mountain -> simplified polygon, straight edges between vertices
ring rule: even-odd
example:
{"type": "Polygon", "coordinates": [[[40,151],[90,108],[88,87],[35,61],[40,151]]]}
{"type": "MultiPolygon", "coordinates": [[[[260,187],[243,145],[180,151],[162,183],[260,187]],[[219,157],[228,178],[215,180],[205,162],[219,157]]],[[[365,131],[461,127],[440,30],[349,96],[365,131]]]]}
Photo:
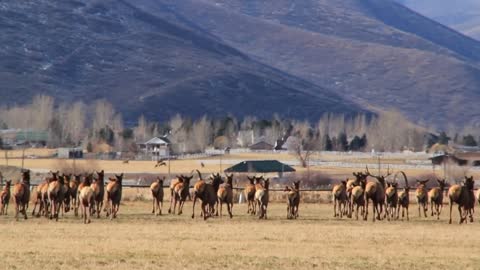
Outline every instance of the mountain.
{"type": "Polygon", "coordinates": [[[153,12],[134,1],[75,1],[71,0],[59,1],[32,0],[28,1],[16,1],[0,4],[0,26],[2,30],[0,50],[1,104],[28,103],[33,95],[41,93],[48,94],[63,102],[71,102],[80,99],[90,103],[97,99],[107,99],[132,123],[142,114],[153,120],[165,120],[178,113],[193,117],[199,117],[205,114],[216,116],[230,114],[241,117],[247,115],[270,118],[276,113],[285,117],[316,120],[325,112],[332,111],[350,114],[368,111],[360,106],[324,88],[252,59],[246,54],[224,43],[218,38],[199,28],[177,20],[168,9],[158,9],[153,12]]]}
{"type": "Polygon", "coordinates": [[[1,104],[27,103],[33,94],[42,92],[67,102],[79,99],[89,102],[105,97],[132,122],[142,113],[152,120],[163,120],[177,113],[197,117],[204,114],[269,117],[276,112],[285,117],[315,120],[324,112],[340,112],[348,114],[386,110],[398,110],[415,122],[445,126],[452,124],[460,126],[480,119],[480,110],[476,104],[480,102],[480,42],[459,33],[392,0],[311,0],[295,1],[285,0],[265,1],[243,0],[146,0],[62,1],[31,0],[27,1],[10,1],[0,4],[0,25],[2,29],[0,52],[1,104]]]}
{"type": "Polygon", "coordinates": [[[159,0],[157,5],[166,5],[179,19],[194,25],[217,36],[233,47],[257,60],[304,79],[333,90],[346,99],[354,101],[367,108],[382,110],[399,110],[415,121],[443,126],[453,123],[459,125],[478,120],[480,110],[475,104],[480,101],[480,43],[417,13],[392,0],[309,0],[299,1],[279,0],[273,1],[219,0],[159,0]]]}
{"type": "Polygon", "coordinates": [[[403,4],[413,10],[461,32],[465,34],[480,40],[480,1],[476,0],[463,0],[459,1],[443,0],[424,0],[420,1],[414,0],[397,0],[398,2],[403,4]]]}

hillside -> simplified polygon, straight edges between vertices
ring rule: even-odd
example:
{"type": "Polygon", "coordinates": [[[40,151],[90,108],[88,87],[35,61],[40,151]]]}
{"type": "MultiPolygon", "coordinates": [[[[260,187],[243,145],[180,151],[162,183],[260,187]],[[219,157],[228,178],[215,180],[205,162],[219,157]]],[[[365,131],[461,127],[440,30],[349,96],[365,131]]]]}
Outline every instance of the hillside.
{"type": "Polygon", "coordinates": [[[1,104],[28,103],[32,96],[39,93],[51,95],[61,101],[83,100],[88,103],[104,98],[112,102],[128,121],[134,121],[142,114],[153,120],[165,120],[177,113],[195,117],[203,115],[225,115],[230,113],[236,116],[251,115],[270,118],[274,113],[287,117],[316,120],[326,111],[334,111],[349,114],[366,110],[328,90],[253,60],[247,55],[225,44],[217,38],[200,29],[177,20],[168,10],[158,9],[153,13],[132,1],[39,1],[18,1],[1,4],[0,13],[0,25],[2,29],[0,52],[1,104]]]}
{"type": "Polygon", "coordinates": [[[476,105],[480,100],[480,43],[417,13],[391,0],[308,0],[302,1],[182,0],[59,1],[32,0],[0,3],[0,25],[2,29],[0,53],[1,104],[26,103],[34,94],[46,93],[62,101],[81,99],[89,103],[97,99],[105,98],[112,102],[130,123],[143,113],[151,120],[164,120],[177,113],[195,117],[205,114],[214,116],[223,115],[270,117],[276,112],[285,117],[315,120],[324,112],[352,113],[381,110],[399,110],[416,122],[446,126],[451,123],[461,125],[479,120],[480,110],[476,105]]]}
{"type": "Polygon", "coordinates": [[[465,34],[480,40],[480,1],[474,0],[450,1],[452,0],[424,0],[420,1],[412,0],[397,0],[398,2],[403,4],[413,10],[461,32],[465,34]]]}
{"type": "Polygon", "coordinates": [[[480,43],[433,21],[389,0],[367,0],[363,1],[347,0],[298,1],[278,0],[273,3],[268,1],[218,0],[187,0],[183,1],[161,0],[162,4],[166,5],[181,18],[221,38],[228,44],[260,61],[297,76],[334,90],[342,96],[365,106],[380,109],[398,109],[414,121],[434,123],[441,126],[450,123],[463,124],[479,117],[480,111],[475,104],[480,101],[480,71],[477,64],[480,59],[480,43]]]}

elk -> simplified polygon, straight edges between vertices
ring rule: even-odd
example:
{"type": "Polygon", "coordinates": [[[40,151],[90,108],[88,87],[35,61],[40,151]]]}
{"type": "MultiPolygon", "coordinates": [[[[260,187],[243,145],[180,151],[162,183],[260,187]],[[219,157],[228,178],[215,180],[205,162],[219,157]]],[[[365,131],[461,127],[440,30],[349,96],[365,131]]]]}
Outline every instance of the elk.
{"type": "MultiPolygon", "coordinates": [[[[89,191],[85,191],[83,199],[85,199],[81,202],[80,196],[82,192],[83,189],[87,188],[92,191],[92,198],[89,198],[93,200],[93,189],[90,188],[92,182],[93,176],[93,174],[86,174],[83,181],[78,185],[76,197],[76,205],[75,205],[77,216],[78,214],[78,207],[79,209],[81,205],[82,206],[82,212],[81,217],[85,219],[86,212],[84,211],[85,200],[88,196],[87,195],[91,192],[89,191]]],[[[87,208],[90,215],[91,209],[93,206],[93,201],[87,203],[89,208],[87,208]]]]}
{"type": "Polygon", "coordinates": [[[448,193],[450,208],[450,213],[449,224],[453,223],[452,222],[452,208],[454,203],[458,203],[458,209],[460,217],[459,225],[463,223],[463,222],[467,222],[467,215],[470,215],[470,222],[473,222],[473,217],[472,213],[475,201],[473,189],[474,189],[474,182],[473,177],[466,177],[465,175],[465,179],[461,185],[453,185],[449,188],[448,193]]]}
{"type": "Polygon", "coordinates": [[[61,190],[60,199],[62,200],[60,204],[64,206],[62,208],[61,206],[62,216],[66,213],[70,211],[70,186],[69,186],[71,178],[72,175],[65,175],[64,173],[63,178],[63,185],[61,190]]]}
{"type": "Polygon", "coordinates": [[[344,213],[347,206],[347,194],[346,189],[347,181],[345,180],[340,183],[341,184],[334,185],[332,192],[334,204],[334,217],[340,216],[338,217],[342,218],[344,213]],[[337,205],[338,207],[338,213],[337,210],[337,205]],[[342,208],[343,205],[343,210],[342,208]]]}
{"type": "Polygon", "coordinates": [[[439,220],[440,215],[443,208],[443,204],[444,190],[447,184],[445,179],[439,180],[441,179],[437,179],[437,182],[439,186],[437,187],[432,188],[428,193],[428,197],[430,202],[431,210],[431,216],[434,216],[434,209],[435,207],[435,212],[437,216],[437,220],[439,220]]]}
{"type": "Polygon", "coordinates": [[[35,202],[34,207],[32,212],[32,216],[35,216],[35,213],[37,209],[37,205],[39,208],[37,216],[39,218],[44,207],[43,202],[44,204],[42,190],[44,187],[48,187],[48,180],[45,180],[45,181],[41,183],[37,186],[34,194],[35,198],[35,202]]]}
{"type": "Polygon", "coordinates": [[[220,217],[222,217],[223,203],[227,204],[227,208],[230,218],[234,217],[233,216],[232,214],[233,202],[233,174],[229,175],[226,175],[226,183],[220,185],[220,186],[217,193],[218,200],[217,205],[217,213],[219,208],[220,208],[220,217]],[[218,204],[220,204],[220,207],[218,207],[218,204]]]}
{"type": "Polygon", "coordinates": [[[175,211],[177,203],[179,204],[178,213],[178,215],[181,215],[183,211],[183,207],[186,200],[189,195],[190,183],[190,182],[193,177],[193,175],[188,177],[189,176],[185,176],[181,175],[179,179],[180,182],[178,183],[174,186],[173,195],[174,201],[173,210],[173,214],[175,214],[175,211]]]}
{"type": "Polygon", "coordinates": [[[268,179],[264,180],[264,184],[262,185],[257,184],[256,188],[255,199],[258,205],[259,215],[259,219],[267,219],[267,211],[269,199],[269,181],[271,181],[267,178],[268,179]]]}
{"type": "Polygon", "coordinates": [[[171,211],[175,197],[175,186],[182,182],[183,180],[183,174],[182,176],[178,176],[177,174],[176,178],[171,180],[170,183],[169,187],[170,191],[171,198],[170,199],[170,206],[168,212],[169,213],[171,213],[171,211]]]}
{"type": "Polygon", "coordinates": [[[152,210],[152,214],[157,215],[162,215],[163,201],[164,194],[163,185],[165,178],[165,177],[161,178],[157,177],[156,181],[151,184],[150,189],[152,194],[153,200],[152,210]]]}
{"type": "Polygon", "coordinates": [[[84,185],[79,191],[78,201],[81,204],[82,216],[84,220],[84,224],[88,224],[92,221],[90,220],[91,210],[94,202],[94,191],[91,187],[90,185],[84,185]]]}
{"type": "Polygon", "coordinates": [[[94,213],[98,214],[97,215],[97,218],[100,218],[100,213],[103,207],[103,203],[105,195],[104,171],[105,170],[103,170],[99,172],[95,172],[97,173],[97,177],[95,181],[90,186],[94,192],[94,213]]]}
{"type": "Polygon", "coordinates": [[[386,198],[386,214],[388,211],[389,215],[387,216],[388,220],[395,218],[394,217],[397,209],[398,203],[398,183],[394,182],[387,182],[387,188],[385,192],[386,198]]]}
{"type": "Polygon", "coordinates": [[[215,213],[215,205],[218,199],[217,194],[220,186],[223,182],[222,178],[219,173],[214,174],[210,177],[211,183],[208,183],[202,179],[201,173],[197,170],[199,177],[199,181],[194,185],[194,189],[193,206],[192,219],[195,215],[195,206],[197,198],[201,200],[202,202],[201,206],[202,210],[202,214],[205,220],[211,216],[215,213]]]}
{"type": "Polygon", "coordinates": [[[28,219],[26,211],[28,206],[28,205],[30,197],[30,170],[24,170],[22,173],[22,180],[21,182],[14,185],[13,190],[13,196],[15,204],[15,217],[18,222],[18,214],[21,213],[24,215],[24,219],[28,219]]]}
{"type": "Polygon", "coordinates": [[[81,179],[81,175],[73,175],[73,180],[72,178],[69,182],[69,193],[70,201],[74,210],[74,215],[77,216],[78,216],[77,197],[78,189],[81,179]]]}
{"type": "Polygon", "coordinates": [[[356,179],[351,179],[347,180],[346,186],[347,200],[347,207],[348,205],[347,212],[347,217],[351,218],[352,217],[353,207],[351,198],[352,196],[352,191],[355,186],[359,186],[363,178],[366,178],[366,175],[361,172],[355,173],[356,172],[352,173],[355,178],[356,179]]]}
{"type": "Polygon", "coordinates": [[[359,181],[359,185],[352,188],[350,202],[350,204],[352,208],[350,213],[354,212],[353,211],[353,207],[356,206],[356,220],[358,220],[358,216],[360,208],[363,210],[361,210],[362,216],[364,215],[365,207],[365,198],[364,194],[367,182],[365,173],[362,175],[365,177],[360,178],[359,181]]]}
{"type": "Polygon", "coordinates": [[[287,219],[296,219],[298,216],[298,212],[300,200],[300,182],[302,181],[298,180],[300,181],[295,181],[291,187],[286,186],[285,191],[288,192],[287,197],[287,219]]]}
{"type": "Polygon", "coordinates": [[[49,182],[48,187],[48,200],[51,208],[50,210],[50,214],[49,218],[51,219],[55,218],[57,222],[58,220],[59,208],[61,204],[63,201],[62,192],[64,181],[63,182],[63,177],[59,177],[59,173],[58,171],[56,172],[51,172],[53,177],[52,178],[49,182]]]}
{"type": "MultiPolygon", "coordinates": [[[[368,216],[368,206],[369,200],[372,200],[373,207],[372,208],[373,222],[375,222],[375,212],[377,215],[377,219],[381,221],[381,214],[383,211],[383,207],[385,203],[385,193],[386,183],[385,178],[392,174],[391,173],[388,167],[386,175],[372,175],[369,171],[367,166],[366,169],[366,174],[376,179],[378,181],[367,182],[365,190],[365,207],[364,220],[367,220],[368,216]]],[[[386,213],[388,216],[388,211],[389,210],[385,209],[386,213]]]]}
{"type": "Polygon", "coordinates": [[[430,180],[428,179],[426,180],[417,180],[417,187],[415,193],[416,199],[418,206],[418,213],[420,218],[421,216],[421,209],[423,209],[424,216],[427,217],[428,205],[427,206],[428,200],[428,193],[426,187],[426,183],[430,180]]]}
{"type": "Polygon", "coordinates": [[[109,178],[110,181],[107,185],[107,189],[106,187],[107,193],[107,218],[109,215],[111,220],[117,217],[122,196],[122,182],[124,174],[123,173],[119,175],[115,175],[115,178],[109,178]],[[108,209],[108,206],[110,206],[110,209],[108,209]]]}
{"type": "Polygon", "coordinates": [[[251,213],[249,214],[255,215],[256,210],[255,197],[255,182],[256,178],[254,177],[248,177],[247,175],[247,177],[249,181],[245,187],[244,191],[244,195],[247,201],[248,205],[248,207],[247,214],[251,213]]]}
{"type": "Polygon", "coordinates": [[[409,219],[409,212],[408,207],[409,209],[410,196],[409,198],[410,188],[408,182],[408,180],[406,175],[403,171],[399,172],[403,175],[405,181],[405,185],[403,191],[399,192],[398,197],[398,201],[397,214],[396,219],[399,219],[400,209],[402,210],[402,221],[403,219],[406,211],[407,222],[409,219]]]}
{"type": "Polygon", "coordinates": [[[10,200],[11,194],[10,190],[12,181],[11,180],[7,180],[5,185],[1,193],[0,194],[0,215],[7,215],[8,209],[8,205],[10,200]]]}

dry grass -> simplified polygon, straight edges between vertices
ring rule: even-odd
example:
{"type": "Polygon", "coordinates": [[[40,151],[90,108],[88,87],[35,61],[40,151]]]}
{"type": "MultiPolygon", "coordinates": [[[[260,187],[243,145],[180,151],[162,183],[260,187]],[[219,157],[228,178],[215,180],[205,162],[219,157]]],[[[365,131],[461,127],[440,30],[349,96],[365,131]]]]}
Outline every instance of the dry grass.
{"type": "Polygon", "coordinates": [[[234,205],[234,218],[211,219],[205,222],[200,219],[192,220],[189,216],[191,212],[191,203],[186,203],[186,210],[183,216],[166,215],[159,217],[151,216],[151,203],[131,202],[122,205],[119,218],[115,221],[94,219],[91,225],[82,225],[80,219],[69,215],[56,223],[43,218],[14,222],[12,216],[0,217],[0,224],[2,228],[0,258],[2,269],[119,269],[327,269],[478,269],[480,248],[476,241],[480,236],[479,222],[467,225],[447,225],[445,212],[441,221],[414,218],[409,222],[370,222],[331,218],[331,205],[301,204],[299,220],[285,220],[285,204],[272,204],[269,209],[269,219],[263,222],[246,215],[246,205],[234,205]]]}

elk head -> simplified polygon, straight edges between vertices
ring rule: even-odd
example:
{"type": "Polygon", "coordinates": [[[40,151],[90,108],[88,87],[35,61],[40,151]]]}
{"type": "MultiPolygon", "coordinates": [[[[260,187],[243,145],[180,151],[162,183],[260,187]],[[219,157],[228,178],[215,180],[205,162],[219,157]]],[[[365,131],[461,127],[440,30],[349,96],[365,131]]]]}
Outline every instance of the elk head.
{"type": "Polygon", "coordinates": [[[426,183],[430,181],[430,179],[426,179],[428,180],[416,180],[417,184],[417,187],[420,188],[424,188],[426,184],[426,183]]]}
{"type": "Polygon", "coordinates": [[[469,177],[465,176],[464,185],[468,190],[473,190],[474,188],[474,181],[473,176],[469,177]]]}
{"type": "Polygon", "coordinates": [[[439,184],[440,191],[441,190],[443,191],[445,188],[447,184],[446,179],[437,179],[437,183],[439,184]]]}

